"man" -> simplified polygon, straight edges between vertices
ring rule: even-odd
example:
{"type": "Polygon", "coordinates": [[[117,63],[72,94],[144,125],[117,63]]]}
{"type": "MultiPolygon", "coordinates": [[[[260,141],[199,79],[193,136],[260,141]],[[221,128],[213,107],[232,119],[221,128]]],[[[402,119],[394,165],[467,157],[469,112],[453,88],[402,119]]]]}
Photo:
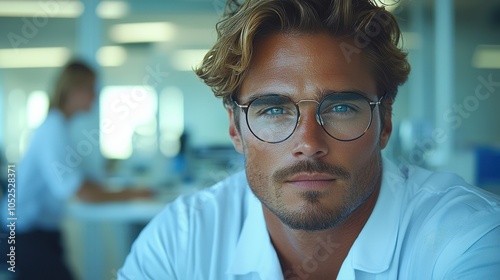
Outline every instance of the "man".
{"type": "Polygon", "coordinates": [[[120,279],[470,279],[494,279],[500,272],[500,202],[498,198],[471,186],[455,175],[436,173],[410,166],[399,169],[380,155],[391,134],[391,107],[399,86],[407,79],[409,68],[405,54],[397,46],[400,32],[393,16],[370,1],[312,0],[249,0],[241,5],[230,3],[229,7],[237,7],[218,27],[218,40],[196,72],[226,104],[230,122],[229,132],[236,149],[245,155],[245,173],[237,174],[198,194],[182,197],[171,204],[148,225],[139,237],[119,274],[120,279]]]}

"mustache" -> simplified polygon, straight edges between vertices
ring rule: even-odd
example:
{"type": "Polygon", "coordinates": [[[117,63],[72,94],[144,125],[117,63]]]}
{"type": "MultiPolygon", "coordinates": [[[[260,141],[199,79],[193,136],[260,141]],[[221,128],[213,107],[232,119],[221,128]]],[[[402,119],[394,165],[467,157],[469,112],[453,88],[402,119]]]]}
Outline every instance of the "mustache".
{"type": "Polygon", "coordinates": [[[351,176],[349,172],[345,168],[338,166],[326,163],[322,161],[300,161],[295,164],[281,169],[276,171],[272,176],[273,181],[277,182],[281,182],[286,180],[297,173],[305,172],[306,173],[323,173],[328,174],[340,179],[349,179],[351,176]]]}

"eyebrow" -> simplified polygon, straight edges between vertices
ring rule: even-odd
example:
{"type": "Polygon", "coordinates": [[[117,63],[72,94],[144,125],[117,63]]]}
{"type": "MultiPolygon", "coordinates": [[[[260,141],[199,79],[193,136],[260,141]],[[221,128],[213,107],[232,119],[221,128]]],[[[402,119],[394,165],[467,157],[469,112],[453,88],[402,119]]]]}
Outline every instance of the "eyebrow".
{"type": "Polygon", "coordinates": [[[357,93],[364,96],[368,98],[370,98],[369,94],[359,89],[353,88],[347,88],[349,89],[344,89],[340,91],[336,90],[321,90],[317,91],[314,93],[314,97],[318,100],[322,100],[324,98],[328,95],[334,94],[351,93],[357,93]]]}
{"type": "MultiPolygon", "coordinates": [[[[369,94],[359,89],[355,88],[347,88],[349,89],[337,90],[317,90],[313,93],[315,101],[316,100],[321,100],[327,96],[327,95],[336,94],[348,93],[348,92],[361,94],[362,95],[370,99],[371,99],[369,94]]],[[[240,104],[245,104],[249,102],[250,101],[263,96],[275,95],[279,95],[286,96],[292,99],[293,100],[292,96],[290,93],[284,92],[257,92],[250,94],[246,99],[245,97],[246,101],[240,104]]]]}

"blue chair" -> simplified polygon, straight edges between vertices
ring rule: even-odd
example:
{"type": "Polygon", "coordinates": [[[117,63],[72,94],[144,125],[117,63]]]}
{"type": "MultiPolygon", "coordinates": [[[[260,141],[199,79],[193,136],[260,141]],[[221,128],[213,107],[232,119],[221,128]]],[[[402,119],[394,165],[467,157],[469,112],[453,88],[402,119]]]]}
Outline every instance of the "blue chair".
{"type": "Polygon", "coordinates": [[[500,189],[500,150],[492,147],[478,147],[476,150],[476,182],[479,187],[490,186],[498,186],[500,189]]]}

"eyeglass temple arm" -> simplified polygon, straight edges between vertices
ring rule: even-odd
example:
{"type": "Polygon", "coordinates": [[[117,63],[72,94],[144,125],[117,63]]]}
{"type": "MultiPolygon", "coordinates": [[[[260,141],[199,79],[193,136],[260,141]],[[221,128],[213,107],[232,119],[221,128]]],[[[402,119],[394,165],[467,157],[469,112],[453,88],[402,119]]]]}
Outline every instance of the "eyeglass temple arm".
{"type": "Polygon", "coordinates": [[[372,106],[380,105],[382,102],[382,100],[386,98],[387,94],[385,94],[377,101],[371,101],[368,103],[372,106]]]}
{"type": "Polygon", "coordinates": [[[238,101],[235,101],[231,96],[230,100],[238,107],[245,110],[248,109],[249,105],[241,105],[236,102],[238,101]]]}

